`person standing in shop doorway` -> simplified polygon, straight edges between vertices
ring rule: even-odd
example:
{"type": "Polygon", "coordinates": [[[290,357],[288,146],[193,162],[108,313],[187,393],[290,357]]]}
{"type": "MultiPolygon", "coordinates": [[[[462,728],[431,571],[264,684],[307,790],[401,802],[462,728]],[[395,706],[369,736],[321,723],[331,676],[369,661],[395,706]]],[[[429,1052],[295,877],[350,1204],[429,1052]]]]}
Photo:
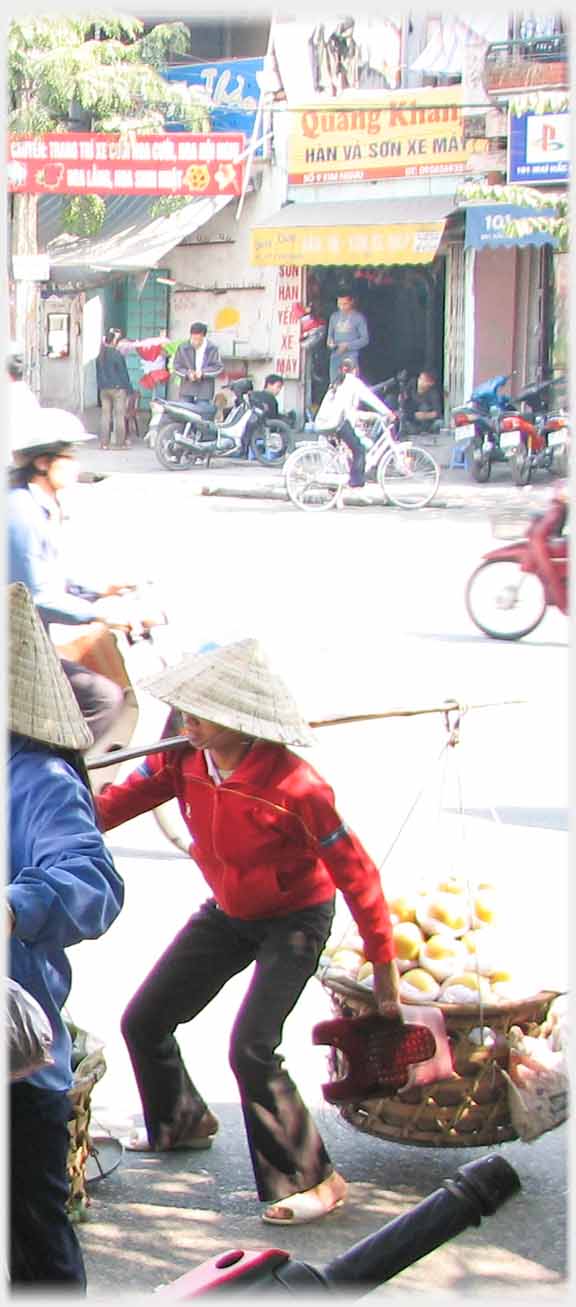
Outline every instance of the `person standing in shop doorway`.
{"type": "Polygon", "coordinates": [[[366,319],[362,313],[357,310],[355,300],[351,295],[344,293],[337,297],[337,309],[330,315],[326,344],[330,354],[330,382],[337,381],[343,356],[351,357],[357,365],[360,351],[369,344],[369,335],[366,319]]]}
{"type": "Polygon", "coordinates": [[[128,394],[133,390],[126,362],[118,347],[123,332],[116,328],[111,328],[105,334],[96,363],[96,372],[102,412],[99,448],[126,448],[130,443],[126,437],[126,406],[128,394]]]}

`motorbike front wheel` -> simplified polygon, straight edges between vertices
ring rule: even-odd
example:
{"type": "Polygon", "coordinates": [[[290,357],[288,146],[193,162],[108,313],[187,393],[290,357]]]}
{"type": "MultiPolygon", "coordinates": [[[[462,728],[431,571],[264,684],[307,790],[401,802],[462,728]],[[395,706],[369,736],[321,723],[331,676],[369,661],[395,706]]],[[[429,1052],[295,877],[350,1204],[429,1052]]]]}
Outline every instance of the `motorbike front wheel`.
{"type": "Polygon", "coordinates": [[[514,484],[520,486],[525,486],[530,483],[532,475],[532,462],[530,456],[526,450],[519,450],[513,457],[511,461],[511,471],[514,484]]]}
{"type": "Polygon", "coordinates": [[[414,509],[425,507],[434,497],[438,488],[440,473],[439,468],[432,456],[425,450],[411,444],[400,442],[384,456],[377,468],[377,478],[381,489],[387,499],[394,505],[401,508],[414,509]]]}
{"type": "Polygon", "coordinates": [[[479,565],[472,574],[467,584],[465,595],[466,608],[471,619],[482,632],[493,639],[517,640],[532,632],[542,622],[547,606],[546,595],[541,581],[535,574],[522,571],[520,565],[512,560],[488,559],[479,565]]]}
{"type": "Polygon", "coordinates": [[[206,457],[188,449],[178,442],[178,436],[181,431],[181,426],[176,423],[169,423],[159,429],[154,444],[154,451],[159,462],[165,471],[184,471],[188,470],[197,463],[206,463],[206,457]]]}
{"type": "Polygon", "coordinates": [[[285,474],[285,482],[288,495],[293,504],[301,510],[309,512],[319,512],[326,511],[335,506],[341,497],[344,486],[348,483],[348,476],[343,472],[340,460],[335,452],[327,447],[313,444],[304,446],[294,452],[286,463],[285,474]]]}
{"type": "Polygon", "coordinates": [[[287,454],[291,438],[291,429],[288,424],[276,420],[271,424],[265,423],[252,432],[249,443],[250,450],[258,462],[264,465],[279,465],[287,454]]]}

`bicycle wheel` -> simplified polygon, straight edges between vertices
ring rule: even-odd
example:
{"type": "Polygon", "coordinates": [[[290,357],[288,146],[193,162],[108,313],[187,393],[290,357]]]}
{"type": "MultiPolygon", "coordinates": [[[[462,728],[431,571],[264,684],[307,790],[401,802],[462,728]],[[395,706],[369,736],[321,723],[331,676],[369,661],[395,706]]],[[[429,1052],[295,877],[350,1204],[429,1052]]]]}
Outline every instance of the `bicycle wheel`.
{"type": "Polygon", "coordinates": [[[285,476],[286,488],[290,499],[295,506],[304,511],[313,512],[325,511],[336,505],[348,480],[347,474],[342,471],[340,460],[334,451],[322,446],[314,445],[296,450],[290,457],[285,466],[285,476]]]}
{"type": "Polygon", "coordinates": [[[532,632],[541,622],[547,607],[544,587],[536,574],[523,572],[518,563],[511,560],[493,559],[480,564],[472,574],[467,584],[465,595],[466,608],[474,624],[485,634],[494,639],[516,640],[532,632]]]}
{"type": "Polygon", "coordinates": [[[378,466],[377,471],[378,482],[384,494],[395,506],[412,509],[421,508],[431,502],[438,488],[440,473],[439,467],[428,452],[408,442],[400,442],[386,454],[378,466]]]}

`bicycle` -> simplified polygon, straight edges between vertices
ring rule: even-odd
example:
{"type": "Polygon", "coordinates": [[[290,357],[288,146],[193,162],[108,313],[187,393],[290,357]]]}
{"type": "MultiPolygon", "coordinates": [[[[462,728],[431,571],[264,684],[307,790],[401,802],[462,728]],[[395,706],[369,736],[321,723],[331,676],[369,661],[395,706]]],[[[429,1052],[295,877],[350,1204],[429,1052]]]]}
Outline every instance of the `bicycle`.
{"type": "MultiPolygon", "coordinates": [[[[398,440],[392,422],[387,422],[378,414],[359,412],[354,416],[354,429],[368,444],[368,431],[372,430],[372,441],[366,455],[366,476],[374,473],[385,498],[396,507],[412,509],[425,507],[436,495],[441,471],[430,453],[408,441],[398,440]]],[[[318,439],[301,445],[287,458],[284,469],[286,489],[291,502],[302,511],[319,512],[335,507],[342,508],[344,492],[349,483],[351,452],[335,431],[319,434],[318,439]]]]}

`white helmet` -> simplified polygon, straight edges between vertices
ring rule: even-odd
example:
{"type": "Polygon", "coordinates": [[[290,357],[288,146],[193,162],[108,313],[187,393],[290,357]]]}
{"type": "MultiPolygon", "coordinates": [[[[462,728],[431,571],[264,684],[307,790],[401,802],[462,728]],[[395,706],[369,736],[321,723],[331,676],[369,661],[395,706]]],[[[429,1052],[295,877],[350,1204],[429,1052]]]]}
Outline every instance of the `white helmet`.
{"type": "Polygon", "coordinates": [[[18,456],[18,463],[29,461],[25,458],[28,454],[32,458],[41,453],[56,451],[60,446],[75,445],[96,438],[93,433],[87,432],[79,418],[66,410],[58,408],[43,408],[39,406],[36,415],[27,421],[27,431],[20,433],[13,433],[11,443],[12,456],[18,456]]]}

